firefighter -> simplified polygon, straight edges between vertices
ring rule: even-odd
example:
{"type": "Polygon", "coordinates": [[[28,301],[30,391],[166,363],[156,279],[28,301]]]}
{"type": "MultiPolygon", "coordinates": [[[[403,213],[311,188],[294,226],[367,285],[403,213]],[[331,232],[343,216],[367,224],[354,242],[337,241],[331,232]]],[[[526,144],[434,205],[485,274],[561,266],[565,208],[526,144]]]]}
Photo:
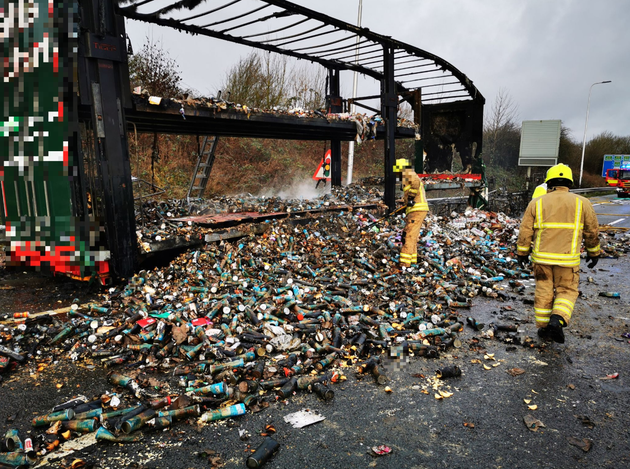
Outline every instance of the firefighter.
{"type": "Polygon", "coordinates": [[[394,168],[394,173],[401,173],[402,177],[403,195],[403,203],[407,206],[406,213],[406,222],[403,234],[403,245],[400,255],[400,266],[409,267],[413,264],[417,264],[417,241],[422,224],[429,210],[424,186],[417,174],[410,166],[410,162],[405,159],[398,159],[394,168]]]}
{"type": "Polygon", "coordinates": [[[536,187],[532,195],[532,199],[534,199],[543,195],[547,193],[547,183],[545,182],[536,187]]]}
{"type": "Polygon", "coordinates": [[[563,328],[569,324],[578,294],[580,251],[583,239],[587,253],[587,266],[594,269],[600,253],[598,220],[592,205],[588,199],[569,192],[573,180],[571,168],[563,164],[559,164],[549,169],[546,176],[547,193],[530,201],[523,217],[517,242],[517,253],[519,264],[524,268],[531,250],[531,258],[536,285],[534,304],[535,319],[539,337],[564,344],[564,335],[563,328]]]}

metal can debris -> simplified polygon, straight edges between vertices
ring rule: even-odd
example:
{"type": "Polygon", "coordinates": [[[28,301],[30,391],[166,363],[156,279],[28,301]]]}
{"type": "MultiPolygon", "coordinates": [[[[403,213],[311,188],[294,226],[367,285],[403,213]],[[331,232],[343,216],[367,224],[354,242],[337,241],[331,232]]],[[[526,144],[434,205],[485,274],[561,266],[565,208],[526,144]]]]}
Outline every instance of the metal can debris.
{"type": "Polygon", "coordinates": [[[261,468],[278,450],[280,446],[275,439],[268,436],[265,439],[252,455],[247,458],[246,463],[247,467],[253,469],[261,468]]]}

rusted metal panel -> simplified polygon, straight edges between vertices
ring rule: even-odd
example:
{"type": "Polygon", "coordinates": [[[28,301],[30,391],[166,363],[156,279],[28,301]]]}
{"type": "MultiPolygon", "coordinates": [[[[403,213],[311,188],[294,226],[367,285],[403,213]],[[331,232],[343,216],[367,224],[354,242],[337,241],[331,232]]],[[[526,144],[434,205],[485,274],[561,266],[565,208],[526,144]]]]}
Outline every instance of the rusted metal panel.
{"type": "Polygon", "coordinates": [[[348,205],[332,206],[314,209],[285,212],[270,212],[266,213],[254,212],[246,212],[224,213],[202,215],[178,218],[171,220],[184,223],[191,222],[204,227],[213,227],[229,225],[240,223],[252,223],[267,220],[313,215],[327,212],[350,211],[361,209],[369,210],[379,208],[379,204],[358,204],[356,205],[348,205]]]}

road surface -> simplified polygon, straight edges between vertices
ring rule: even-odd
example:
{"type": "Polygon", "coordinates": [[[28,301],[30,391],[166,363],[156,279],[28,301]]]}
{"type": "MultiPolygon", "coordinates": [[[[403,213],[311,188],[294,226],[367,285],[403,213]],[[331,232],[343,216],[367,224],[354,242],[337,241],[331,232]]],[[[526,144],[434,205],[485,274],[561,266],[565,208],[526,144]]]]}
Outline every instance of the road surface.
{"type": "Polygon", "coordinates": [[[591,201],[598,216],[599,223],[602,225],[611,225],[620,228],[630,228],[630,199],[624,198],[619,198],[614,194],[610,195],[600,196],[590,198],[591,201]]]}

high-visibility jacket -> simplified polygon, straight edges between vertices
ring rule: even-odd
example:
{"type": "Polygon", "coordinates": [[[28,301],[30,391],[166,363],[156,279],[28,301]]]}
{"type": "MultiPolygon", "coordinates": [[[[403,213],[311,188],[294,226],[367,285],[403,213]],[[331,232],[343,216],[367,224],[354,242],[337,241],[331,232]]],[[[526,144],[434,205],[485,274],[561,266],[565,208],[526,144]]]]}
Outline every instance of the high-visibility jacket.
{"type": "Polygon", "coordinates": [[[532,195],[532,199],[539,197],[547,193],[547,185],[546,183],[542,183],[536,187],[532,195]]]}
{"type": "Polygon", "coordinates": [[[517,245],[517,253],[521,256],[526,256],[531,252],[531,259],[533,263],[571,267],[579,266],[581,245],[583,239],[589,257],[596,257],[600,254],[599,235],[599,226],[596,214],[590,201],[583,197],[569,192],[568,187],[557,187],[546,194],[531,201],[526,210],[521,223],[517,245]]]}
{"type": "Polygon", "coordinates": [[[404,198],[403,196],[404,203],[409,207],[405,210],[407,214],[420,211],[429,211],[428,203],[426,197],[424,186],[422,182],[415,171],[409,168],[403,170],[403,188],[404,198]],[[413,205],[408,204],[410,200],[414,202],[413,205]]]}

